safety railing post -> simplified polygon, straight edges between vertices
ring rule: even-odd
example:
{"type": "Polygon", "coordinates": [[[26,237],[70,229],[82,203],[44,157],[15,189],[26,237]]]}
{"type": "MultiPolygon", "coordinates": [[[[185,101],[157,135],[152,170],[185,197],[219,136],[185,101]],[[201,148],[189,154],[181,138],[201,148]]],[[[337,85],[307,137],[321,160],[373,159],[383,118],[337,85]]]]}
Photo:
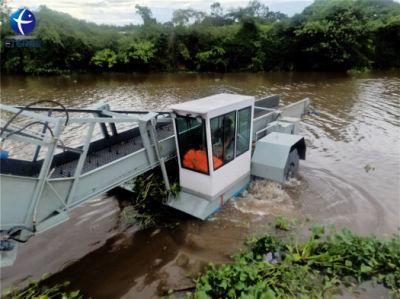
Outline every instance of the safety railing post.
{"type": "Polygon", "coordinates": [[[80,155],[76,168],[74,173],[73,182],[68,195],[66,203],[70,203],[74,196],[77,188],[82,171],[84,163],[86,159],[88,151],[90,146],[90,142],[93,134],[95,125],[96,123],[93,122],[89,124],[89,127],[85,136],[84,136],[82,152],[80,155]]]}
{"type": "Polygon", "coordinates": [[[32,220],[33,228],[35,228],[36,224],[37,211],[40,201],[44,186],[48,178],[48,174],[53,160],[55,150],[59,141],[59,138],[62,133],[64,126],[64,119],[57,119],[56,126],[54,132],[54,136],[52,136],[48,146],[48,149],[45,157],[40,171],[35,189],[32,196],[32,205],[28,212],[26,216],[27,222],[32,208],[33,208],[33,218],[32,220]]]}
{"type": "Polygon", "coordinates": [[[156,124],[154,118],[151,122],[150,127],[150,134],[153,140],[155,150],[158,160],[159,160],[162,173],[166,190],[170,191],[170,185],[164,158],[161,154],[160,148],[156,131],[156,124]]]}

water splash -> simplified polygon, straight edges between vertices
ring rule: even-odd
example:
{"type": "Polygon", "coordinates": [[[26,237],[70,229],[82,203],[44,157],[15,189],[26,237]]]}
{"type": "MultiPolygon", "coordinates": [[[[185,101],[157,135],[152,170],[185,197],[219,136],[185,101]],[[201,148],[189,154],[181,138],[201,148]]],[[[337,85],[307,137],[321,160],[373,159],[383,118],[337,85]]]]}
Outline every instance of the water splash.
{"type": "Polygon", "coordinates": [[[301,185],[301,181],[297,178],[293,177],[294,178],[291,178],[284,183],[284,187],[287,188],[293,188],[297,187],[301,185]]]}
{"type": "Polygon", "coordinates": [[[282,185],[277,183],[266,180],[255,180],[250,185],[247,191],[244,192],[241,197],[236,200],[233,205],[238,210],[243,213],[263,216],[266,215],[282,215],[293,214],[295,207],[293,201],[289,195],[282,187],[282,185]]]}

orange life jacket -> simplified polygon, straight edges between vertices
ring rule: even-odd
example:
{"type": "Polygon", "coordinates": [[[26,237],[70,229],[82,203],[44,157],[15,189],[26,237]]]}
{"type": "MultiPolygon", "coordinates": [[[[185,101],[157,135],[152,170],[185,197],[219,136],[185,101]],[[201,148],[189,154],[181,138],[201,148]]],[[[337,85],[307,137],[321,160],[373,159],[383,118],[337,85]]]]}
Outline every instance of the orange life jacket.
{"type": "MultiPolygon", "coordinates": [[[[184,167],[205,173],[208,173],[208,166],[207,155],[205,151],[201,150],[196,150],[192,149],[188,151],[187,151],[185,155],[184,156],[183,163],[182,163],[184,167]]],[[[214,156],[213,155],[213,159],[214,169],[215,169],[221,166],[223,162],[218,158],[214,156]]]]}

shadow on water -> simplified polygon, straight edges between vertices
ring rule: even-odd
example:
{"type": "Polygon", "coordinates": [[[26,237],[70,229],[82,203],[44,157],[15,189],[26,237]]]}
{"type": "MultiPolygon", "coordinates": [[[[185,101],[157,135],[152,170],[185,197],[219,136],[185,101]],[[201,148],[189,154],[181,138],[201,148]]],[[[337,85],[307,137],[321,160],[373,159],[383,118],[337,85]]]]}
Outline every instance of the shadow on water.
{"type": "Polygon", "coordinates": [[[51,285],[61,281],[71,281],[71,289],[79,289],[85,295],[94,298],[120,298],[136,285],[139,278],[144,277],[144,285],[150,285],[156,280],[161,278],[157,276],[158,271],[168,263],[174,260],[179,253],[180,247],[184,240],[184,234],[178,230],[145,230],[136,232],[132,235],[128,233],[120,234],[109,239],[104,246],[90,253],[75,263],[67,267],[57,274],[48,279],[45,283],[51,285]]]}

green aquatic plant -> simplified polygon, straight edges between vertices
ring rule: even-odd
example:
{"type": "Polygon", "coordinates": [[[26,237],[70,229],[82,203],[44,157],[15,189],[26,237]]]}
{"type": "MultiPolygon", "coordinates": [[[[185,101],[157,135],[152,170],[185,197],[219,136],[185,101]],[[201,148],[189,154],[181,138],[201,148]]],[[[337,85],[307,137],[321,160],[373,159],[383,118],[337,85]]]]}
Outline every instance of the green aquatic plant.
{"type": "Polygon", "coordinates": [[[233,263],[218,266],[210,265],[207,271],[196,280],[195,298],[323,298],[335,294],[341,286],[349,286],[372,280],[382,284],[391,291],[393,298],[400,296],[400,236],[396,236],[389,240],[380,240],[373,236],[357,236],[348,230],[344,230],[328,234],[322,226],[315,226],[312,230],[312,235],[306,242],[298,243],[293,241],[283,242],[275,236],[269,235],[250,239],[246,244],[247,248],[234,257],[233,263]]]}
{"type": "Polygon", "coordinates": [[[67,291],[66,288],[70,285],[69,281],[59,284],[50,287],[42,285],[41,281],[32,281],[26,288],[22,290],[12,289],[7,291],[3,294],[2,298],[7,299],[79,299],[83,298],[83,297],[78,290],[74,291],[67,291]]]}
{"type": "Polygon", "coordinates": [[[291,225],[289,221],[283,217],[281,216],[277,216],[279,217],[276,217],[274,226],[276,227],[274,228],[285,231],[289,231],[291,227],[291,225]]]}
{"type": "Polygon", "coordinates": [[[160,226],[172,226],[176,225],[175,217],[171,217],[171,210],[164,205],[166,201],[176,196],[179,192],[178,175],[177,169],[174,169],[173,163],[167,164],[171,189],[167,190],[160,169],[146,173],[136,178],[131,199],[131,205],[124,209],[121,215],[131,223],[134,222],[139,223],[142,228],[146,228],[160,226]]]}

